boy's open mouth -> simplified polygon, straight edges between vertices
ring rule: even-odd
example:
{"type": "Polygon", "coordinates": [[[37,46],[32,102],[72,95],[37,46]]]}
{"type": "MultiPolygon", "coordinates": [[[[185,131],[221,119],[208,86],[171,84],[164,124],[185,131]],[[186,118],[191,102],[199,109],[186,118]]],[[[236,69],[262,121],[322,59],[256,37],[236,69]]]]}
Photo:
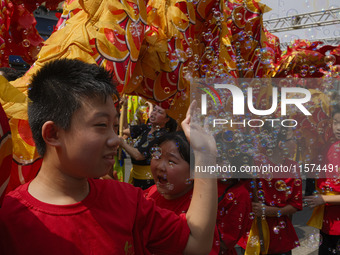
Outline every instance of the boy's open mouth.
{"type": "Polygon", "coordinates": [[[157,178],[158,178],[158,182],[161,184],[165,184],[169,182],[168,181],[166,177],[166,175],[158,175],[157,178]]]}

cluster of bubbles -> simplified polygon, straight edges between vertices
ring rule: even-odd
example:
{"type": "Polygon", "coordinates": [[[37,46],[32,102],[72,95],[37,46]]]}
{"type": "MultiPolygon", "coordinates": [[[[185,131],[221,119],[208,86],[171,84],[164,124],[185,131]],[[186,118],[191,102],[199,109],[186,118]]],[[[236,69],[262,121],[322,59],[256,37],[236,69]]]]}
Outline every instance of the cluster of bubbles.
{"type": "MultiPolygon", "coordinates": [[[[273,63],[276,62],[274,49],[261,45],[254,37],[252,30],[246,29],[236,32],[238,28],[234,25],[231,25],[230,29],[232,30],[233,36],[232,43],[220,42],[214,38],[219,35],[210,27],[201,34],[201,40],[189,38],[185,50],[179,49],[167,54],[170,59],[170,65],[173,70],[181,62],[186,62],[182,70],[184,77],[189,73],[190,73],[189,77],[198,77],[205,78],[207,82],[216,78],[225,78],[229,76],[231,71],[237,71],[241,77],[248,72],[253,70],[253,60],[251,60],[251,56],[255,56],[265,68],[274,68],[273,63]],[[221,61],[220,56],[222,51],[229,56],[235,65],[228,66],[230,65],[226,62],[221,61]],[[196,53],[198,48],[203,52],[200,54],[196,53]]],[[[217,27],[221,26],[222,22],[226,22],[227,18],[221,10],[217,7],[212,9],[213,17],[213,22],[217,27]]],[[[234,22],[245,22],[245,15],[240,12],[232,12],[231,17],[234,22]]],[[[274,46],[279,46],[278,43],[274,46]]]]}
{"type": "MultiPolygon", "coordinates": [[[[239,123],[244,119],[259,118],[259,116],[253,116],[246,112],[244,116],[238,117],[231,113],[233,106],[233,98],[229,90],[225,90],[215,89],[220,96],[222,102],[221,105],[215,96],[215,102],[208,97],[207,104],[207,115],[197,114],[195,121],[202,124],[207,123],[207,127],[212,127],[215,119],[223,119],[229,121],[226,125],[218,125],[208,130],[216,137],[217,144],[218,156],[225,165],[230,165],[230,158],[237,158],[244,165],[250,164],[252,159],[257,159],[261,160],[260,155],[264,152],[269,158],[274,154],[275,142],[280,130],[280,125],[274,126],[273,130],[267,133],[264,131],[259,132],[259,128],[244,128],[240,125],[236,125],[234,129],[230,127],[230,119],[239,123]],[[222,137],[218,135],[222,133],[222,137]]],[[[321,153],[315,154],[319,145],[317,136],[305,135],[298,125],[296,128],[287,128],[287,133],[289,130],[289,141],[281,141],[281,147],[286,158],[294,159],[295,153],[301,154],[300,155],[298,164],[313,163],[316,159],[321,163],[324,158],[321,153]]],[[[307,79],[285,78],[283,79],[274,79],[278,81],[272,86],[285,87],[292,87],[301,86],[306,83],[310,84],[315,84],[315,86],[328,84],[330,89],[315,88],[322,92],[334,94],[336,86],[335,79],[307,79]]],[[[238,87],[242,89],[246,95],[244,88],[253,87],[254,94],[258,93],[257,87],[263,88],[266,86],[265,79],[252,79],[255,81],[241,82],[238,83],[238,87]]],[[[330,127],[328,122],[314,123],[314,119],[309,119],[312,128],[307,131],[317,132],[320,135],[325,135],[329,133],[330,127]]],[[[315,109],[324,107],[321,102],[313,101],[303,105],[312,113],[315,109]]],[[[294,119],[297,115],[297,109],[292,105],[287,107],[288,116],[294,119]]],[[[335,60],[333,55],[326,55],[326,63],[333,65],[335,60]]],[[[316,66],[303,66],[301,68],[310,72],[315,72],[316,66]]],[[[226,84],[236,84],[232,79],[227,79],[226,84]]],[[[294,96],[295,98],[304,97],[301,93],[294,96]]],[[[194,97],[193,95],[192,99],[200,100],[201,96],[194,97]]],[[[317,174],[313,173],[313,177],[318,178],[317,174]]],[[[224,178],[230,177],[222,174],[224,178]]],[[[219,83],[218,79],[215,83],[219,83]]]]}
{"type": "Polygon", "coordinates": [[[249,244],[251,247],[255,247],[259,245],[260,244],[260,240],[259,236],[250,236],[248,240],[247,246],[249,244]]]}
{"type": "Polygon", "coordinates": [[[144,27],[141,22],[132,22],[129,27],[129,30],[132,36],[135,37],[140,37],[142,35],[144,28],[144,27]]]}
{"type": "Polygon", "coordinates": [[[153,159],[160,159],[161,155],[162,155],[162,151],[160,147],[152,147],[150,151],[153,159]]]}
{"type": "Polygon", "coordinates": [[[306,244],[307,247],[312,247],[310,248],[316,249],[321,245],[322,241],[322,237],[319,233],[319,232],[315,230],[310,234],[309,233],[308,238],[306,244]]]}
{"type": "Polygon", "coordinates": [[[171,191],[172,190],[174,189],[174,184],[172,184],[168,182],[167,181],[166,188],[171,191]]]}

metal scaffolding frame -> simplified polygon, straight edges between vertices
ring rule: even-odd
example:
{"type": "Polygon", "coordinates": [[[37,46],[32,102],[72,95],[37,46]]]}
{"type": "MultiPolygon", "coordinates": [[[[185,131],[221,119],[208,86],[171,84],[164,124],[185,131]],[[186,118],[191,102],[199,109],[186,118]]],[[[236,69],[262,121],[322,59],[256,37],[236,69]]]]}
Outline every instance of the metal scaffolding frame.
{"type": "Polygon", "coordinates": [[[331,25],[336,24],[340,24],[340,8],[336,8],[332,9],[300,14],[279,18],[272,19],[263,21],[264,25],[268,31],[272,33],[281,32],[299,29],[304,29],[314,27],[331,25]]]}

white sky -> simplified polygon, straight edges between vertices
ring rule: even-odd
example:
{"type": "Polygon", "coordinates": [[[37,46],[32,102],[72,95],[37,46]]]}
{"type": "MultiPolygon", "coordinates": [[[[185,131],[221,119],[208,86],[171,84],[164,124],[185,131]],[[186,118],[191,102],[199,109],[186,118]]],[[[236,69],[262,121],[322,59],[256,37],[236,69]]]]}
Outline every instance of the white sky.
{"type": "MultiPolygon", "coordinates": [[[[261,3],[263,3],[270,7],[273,10],[263,15],[265,20],[272,19],[282,17],[311,12],[324,10],[338,8],[340,7],[340,0],[261,0],[261,3]]],[[[335,25],[305,29],[275,33],[279,37],[281,42],[289,42],[295,39],[306,39],[314,41],[318,39],[327,38],[340,38],[340,24],[335,25]]],[[[338,17],[340,20],[340,13],[338,13],[338,17]]]]}

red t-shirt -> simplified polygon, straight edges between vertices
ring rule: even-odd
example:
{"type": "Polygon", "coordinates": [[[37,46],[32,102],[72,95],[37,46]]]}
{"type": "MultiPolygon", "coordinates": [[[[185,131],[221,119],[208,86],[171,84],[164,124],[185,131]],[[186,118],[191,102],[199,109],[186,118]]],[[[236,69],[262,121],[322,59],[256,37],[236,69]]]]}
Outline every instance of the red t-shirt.
{"type": "MultiPolygon", "coordinates": [[[[174,212],[178,215],[183,214],[181,213],[186,213],[190,205],[192,196],[192,190],[191,190],[184,195],[178,198],[170,200],[165,199],[157,190],[157,187],[158,186],[154,185],[144,191],[145,197],[149,200],[150,200],[154,201],[156,205],[162,208],[173,211],[174,212]]],[[[213,245],[212,251],[208,254],[212,255],[220,253],[219,252],[219,238],[217,228],[215,229],[213,245]]]]}
{"type": "Polygon", "coordinates": [[[129,184],[108,180],[93,180],[89,179],[90,193],[83,201],[70,205],[57,205],[47,204],[37,200],[28,193],[29,182],[19,187],[5,197],[0,213],[0,254],[35,254],[54,254],[58,255],[64,254],[181,254],[186,245],[190,231],[186,221],[185,214],[179,216],[169,211],[156,207],[152,202],[145,199],[141,189],[134,188],[129,184]]]}
{"type": "MultiPolygon", "coordinates": [[[[327,191],[340,192],[340,141],[338,141],[331,145],[327,153],[325,164],[333,164],[333,170],[326,173],[329,178],[325,179],[317,179],[317,187],[323,191],[327,191]],[[337,164],[337,173],[335,167],[337,164]]],[[[322,230],[325,233],[331,235],[340,235],[340,205],[335,205],[325,204],[324,216],[322,230]]]]}
{"type": "Polygon", "coordinates": [[[190,205],[192,196],[192,189],[188,192],[182,196],[176,199],[168,200],[158,192],[156,184],[143,191],[146,199],[154,201],[156,204],[158,206],[165,209],[170,210],[174,212],[178,215],[182,213],[186,213],[190,205]]]}

